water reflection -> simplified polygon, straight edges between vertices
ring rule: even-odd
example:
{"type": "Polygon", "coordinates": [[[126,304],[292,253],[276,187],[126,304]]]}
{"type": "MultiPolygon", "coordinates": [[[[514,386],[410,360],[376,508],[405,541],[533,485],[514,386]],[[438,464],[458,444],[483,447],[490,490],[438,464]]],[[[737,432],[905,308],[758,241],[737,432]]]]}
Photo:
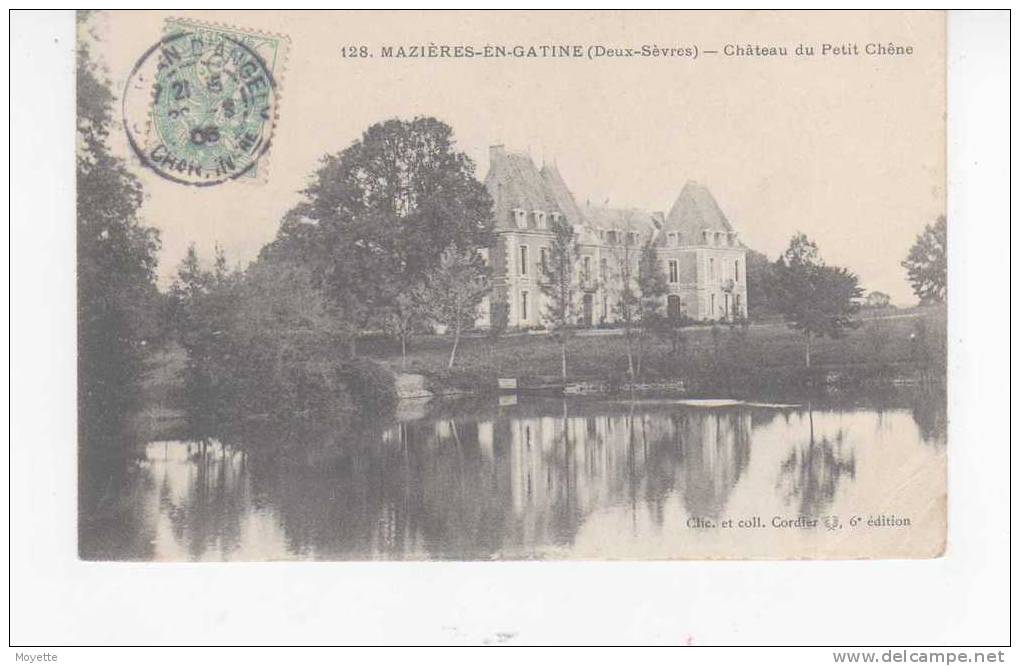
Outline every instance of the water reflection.
{"type": "Polygon", "coordinates": [[[704,408],[665,403],[523,400],[514,405],[476,404],[401,414],[402,421],[355,428],[322,426],[284,431],[263,427],[193,442],[151,442],[131,477],[119,481],[121,494],[135,498],[132,520],[83,530],[83,557],[182,560],[220,559],[510,558],[633,555],[682,556],[702,538],[687,525],[689,517],[718,521],[741,512],[813,516],[842,508],[859,482],[882,486],[883,478],[914,466],[929,466],[942,452],[923,444],[926,438],[908,409],[790,409],[739,407],[704,408]],[[884,457],[900,460],[896,470],[881,464],[884,457]]]}
{"type": "Polygon", "coordinates": [[[853,449],[847,446],[844,429],[840,429],[832,436],[816,437],[814,429],[814,415],[809,405],[808,415],[809,431],[806,443],[795,444],[781,465],[778,487],[783,491],[785,501],[797,505],[800,516],[817,517],[829,508],[836,496],[836,492],[844,478],[854,479],[856,467],[853,449]]]}

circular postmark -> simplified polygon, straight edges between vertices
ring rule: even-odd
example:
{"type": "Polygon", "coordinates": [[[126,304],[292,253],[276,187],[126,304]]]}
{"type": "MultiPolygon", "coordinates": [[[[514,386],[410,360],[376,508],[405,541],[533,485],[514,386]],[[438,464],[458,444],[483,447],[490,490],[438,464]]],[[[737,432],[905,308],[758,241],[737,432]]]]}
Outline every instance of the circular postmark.
{"type": "Polygon", "coordinates": [[[197,186],[215,185],[253,172],[259,159],[268,149],[276,117],[277,95],[276,84],[266,63],[256,51],[241,40],[225,34],[206,31],[182,31],[166,36],[146,51],[136,64],[128,78],[123,99],[123,117],[129,143],[142,162],[161,176],[174,182],[197,186]]]}

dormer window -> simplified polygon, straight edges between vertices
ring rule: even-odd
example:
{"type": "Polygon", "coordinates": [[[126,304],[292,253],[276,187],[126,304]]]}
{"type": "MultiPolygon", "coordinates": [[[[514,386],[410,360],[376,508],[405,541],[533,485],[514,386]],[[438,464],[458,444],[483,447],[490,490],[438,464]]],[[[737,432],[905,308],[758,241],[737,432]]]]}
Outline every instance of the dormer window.
{"type": "Polygon", "coordinates": [[[535,224],[536,228],[541,229],[546,229],[546,213],[542,211],[534,211],[533,215],[534,215],[535,224]]]}
{"type": "Polygon", "coordinates": [[[550,214],[552,222],[557,223],[561,221],[563,217],[562,213],[558,212],[552,212],[550,214]]]}
{"type": "Polygon", "coordinates": [[[703,244],[708,245],[709,243],[709,233],[711,233],[707,230],[703,230],[702,234],[703,238],[703,244]]]}
{"type": "Polygon", "coordinates": [[[611,230],[607,232],[607,240],[610,245],[616,245],[616,232],[611,230]]]}
{"type": "Polygon", "coordinates": [[[522,209],[513,209],[512,214],[513,212],[514,222],[516,227],[522,229],[527,228],[526,212],[522,209]]]}

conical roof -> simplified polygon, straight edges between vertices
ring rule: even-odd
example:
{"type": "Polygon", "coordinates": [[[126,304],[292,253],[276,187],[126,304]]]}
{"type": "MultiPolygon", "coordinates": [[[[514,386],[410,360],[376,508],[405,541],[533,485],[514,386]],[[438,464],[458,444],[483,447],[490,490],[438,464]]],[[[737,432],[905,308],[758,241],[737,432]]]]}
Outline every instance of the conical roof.
{"type": "Polygon", "coordinates": [[[567,219],[576,224],[581,223],[583,216],[570,191],[555,165],[543,165],[540,172],[545,183],[547,195],[552,198],[559,212],[563,213],[567,219]]]}
{"type": "Polygon", "coordinates": [[[576,210],[576,206],[571,210],[564,210],[560,205],[557,194],[552,191],[548,177],[541,173],[527,154],[506,151],[502,146],[492,146],[490,150],[490,168],[484,184],[493,199],[496,228],[515,228],[511,213],[512,209],[521,209],[530,213],[534,211],[561,212],[569,219],[576,210]]]}
{"type": "Polygon", "coordinates": [[[665,229],[670,232],[680,232],[683,238],[692,240],[700,237],[702,231],[706,230],[733,233],[733,228],[713,196],[707,188],[693,181],[687,181],[668,214],[666,220],[665,229]]]}

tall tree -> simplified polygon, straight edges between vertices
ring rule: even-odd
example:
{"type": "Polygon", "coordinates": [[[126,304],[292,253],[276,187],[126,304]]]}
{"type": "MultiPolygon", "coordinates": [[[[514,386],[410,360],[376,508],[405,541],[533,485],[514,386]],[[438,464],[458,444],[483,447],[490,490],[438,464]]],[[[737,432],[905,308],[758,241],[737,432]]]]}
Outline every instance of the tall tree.
{"type": "Polygon", "coordinates": [[[910,250],[907,257],[901,264],[906,270],[914,292],[923,304],[945,302],[947,279],[947,229],[945,216],[939,216],[934,224],[928,224],[918,236],[910,250]]]}
{"type": "Polygon", "coordinates": [[[478,253],[471,250],[464,251],[451,244],[442,254],[439,265],[427,274],[423,298],[423,306],[432,319],[444,325],[448,331],[453,331],[453,342],[447,368],[453,368],[462,331],[473,324],[478,306],[490,289],[488,270],[478,253]]]}
{"type": "Polygon", "coordinates": [[[368,278],[349,267],[335,264],[336,257],[343,251],[328,245],[329,234],[320,223],[312,218],[310,207],[307,202],[302,202],[285,214],[276,238],[260,252],[258,263],[264,263],[269,267],[303,266],[306,276],[308,289],[322,294],[330,300],[325,306],[329,313],[329,328],[350,356],[355,356],[357,336],[369,325],[369,308],[355,287],[368,278]],[[346,274],[352,279],[351,288],[333,289],[346,274]]]}
{"type": "Polygon", "coordinates": [[[811,367],[811,338],[826,336],[834,338],[843,337],[847,328],[854,328],[859,324],[854,317],[860,307],[859,300],[863,292],[859,285],[857,276],[844,268],[826,266],[819,256],[817,245],[801,232],[792,237],[789,247],[773,266],[775,294],[777,305],[790,327],[801,332],[804,337],[806,366],[811,367]]]}
{"type": "Polygon", "coordinates": [[[648,334],[661,332],[666,328],[665,301],[668,290],[668,282],[659,259],[654,237],[649,237],[643,245],[639,259],[637,284],[640,295],[638,306],[638,317],[641,324],[641,330],[639,334],[639,348],[636,373],[640,376],[643,359],[644,341],[648,334]]]}
{"type": "Polygon", "coordinates": [[[748,248],[746,256],[747,312],[747,318],[754,320],[758,320],[778,314],[778,308],[776,300],[773,270],[775,264],[764,254],[748,248]]]}
{"type": "MultiPolygon", "coordinates": [[[[136,404],[145,343],[154,333],[159,298],[155,283],[156,256],[160,243],[157,231],[140,223],[139,212],[143,197],[141,184],[121,159],[111,154],[107,142],[112,120],[110,108],[114,100],[105,77],[90,55],[85,38],[80,41],[77,56],[77,152],[76,156],[78,296],[78,380],[80,441],[86,453],[117,441],[110,433],[118,431],[136,404]]],[[[88,27],[81,23],[78,30],[85,31],[88,27]]]]}
{"type": "Polygon", "coordinates": [[[509,325],[509,316],[510,312],[509,303],[503,298],[496,298],[491,302],[490,311],[490,324],[487,332],[490,348],[490,356],[497,363],[496,370],[498,375],[501,371],[501,367],[499,361],[499,357],[496,353],[496,345],[499,339],[506,331],[509,325]]]}
{"type": "Polygon", "coordinates": [[[579,256],[579,248],[572,225],[565,218],[556,217],[551,221],[550,226],[553,236],[546,262],[541,265],[542,280],[540,286],[545,302],[545,318],[548,325],[552,330],[560,346],[561,356],[561,374],[563,381],[567,380],[567,343],[576,323],[576,308],[577,278],[575,269],[579,256]]]}
{"type": "Polygon", "coordinates": [[[314,234],[322,255],[326,288],[342,309],[354,312],[361,306],[365,320],[380,320],[400,306],[397,298],[423,283],[428,272],[439,265],[442,252],[451,245],[464,252],[491,244],[492,202],[483,185],[475,177],[475,164],[463,153],[455,150],[451,127],[433,118],[419,117],[409,121],[394,119],[371,126],[356,143],[336,154],[326,156],[305,193],[304,215],[316,222],[314,234]]]}
{"type": "Polygon", "coordinates": [[[175,322],[177,339],[187,352],[185,379],[188,418],[195,429],[200,433],[220,415],[228,398],[224,378],[229,376],[237,359],[232,357],[229,333],[237,328],[234,323],[237,313],[239,276],[231,275],[226,269],[226,261],[218,247],[212,268],[204,268],[195,247],[192,243],[179,265],[171,291],[177,303],[178,315],[175,322]]]}
{"type": "Polygon", "coordinates": [[[631,244],[631,232],[624,232],[622,244],[613,248],[616,264],[616,274],[618,285],[614,307],[614,311],[618,320],[623,324],[628,366],[628,375],[631,382],[635,381],[636,371],[634,355],[634,337],[635,327],[639,320],[640,295],[635,284],[635,270],[634,261],[637,251],[631,244]]]}
{"type": "Polygon", "coordinates": [[[427,315],[428,310],[426,304],[428,298],[425,293],[426,286],[422,284],[412,287],[408,290],[398,294],[389,308],[383,320],[384,329],[399,340],[401,349],[401,370],[406,369],[408,343],[427,315]]]}

